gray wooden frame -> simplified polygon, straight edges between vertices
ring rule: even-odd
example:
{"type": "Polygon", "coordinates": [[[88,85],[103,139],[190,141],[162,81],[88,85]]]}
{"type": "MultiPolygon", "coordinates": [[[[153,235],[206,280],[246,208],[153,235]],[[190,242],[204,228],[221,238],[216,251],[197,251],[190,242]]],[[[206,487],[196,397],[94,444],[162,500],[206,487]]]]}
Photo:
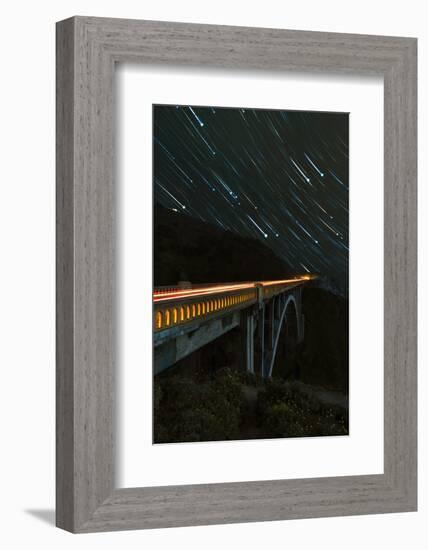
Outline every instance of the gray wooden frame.
{"type": "Polygon", "coordinates": [[[83,532],[288,519],[293,518],[413,511],[417,508],[416,249],[416,39],[132,20],[76,17],[57,23],[57,457],[57,526],[73,532],[83,532]],[[337,73],[382,75],[384,79],[384,209],[385,291],[384,332],[384,474],[375,475],[165,487],[116,489],[114,485],[114,363],[115,216],[113,99],[115,62],[155,63],[271,71],[332,71],[337,73]]]}

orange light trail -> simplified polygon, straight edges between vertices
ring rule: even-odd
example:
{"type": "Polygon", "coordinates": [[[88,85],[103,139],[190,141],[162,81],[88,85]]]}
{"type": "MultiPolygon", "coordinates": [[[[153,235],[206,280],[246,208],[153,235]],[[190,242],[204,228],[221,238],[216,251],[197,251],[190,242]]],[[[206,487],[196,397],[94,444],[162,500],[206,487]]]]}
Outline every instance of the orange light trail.
{"type": "Polygon", "coordinates": [[[170,293],[165,293],[161,291],[153,293],[153,301],[157,302],[174,299],[181,298],[195,297],[199,296],[203,296],[225,292],[245,289],[254,288],[256,284],[252,283],[247,283],[245,284],[222,285],[216,286],[208,287],[200,289],[184,289],[179,291],[175,291],[170,293]]]}
{"type": "Polygon", "coordinates": [[[268,286],[280,284],[295,283],[303,281],[310,280],[311,276],[304,275],[304,276],[297,278],[281,280],[267,281],[260,281],[259,284],[263,286],[268,286]]]}
{"type": "Polygon", "coordinates": [[[267,281],[259,281],[248,283],[241,283],[220,285],[222,284],[209,287],[189,289],[175,290],[171,292],[159,290],[153,293],[153,301],[155,302],[170,301],[175,299],[192,298],[240,290],[247,289],[253,289],[257,287],[257,285],[265,286],[269,286],[281,284],[294,284],[312,279],[312,276],[308,275],[303,276],[290,279],[267,281]]]}

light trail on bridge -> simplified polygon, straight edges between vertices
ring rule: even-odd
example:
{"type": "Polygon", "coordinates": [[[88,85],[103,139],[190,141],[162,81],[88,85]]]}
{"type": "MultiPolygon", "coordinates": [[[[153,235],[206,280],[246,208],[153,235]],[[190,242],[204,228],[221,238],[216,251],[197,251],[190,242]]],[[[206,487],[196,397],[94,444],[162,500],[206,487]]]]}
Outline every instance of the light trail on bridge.
{"type": "Polygon", "coordinates": [[[241,284],[237,283],[235,284],[223,285],[221,284],[197,289],[191,288],[171,292],[165,291],[155,291],[153,294],[153,301],[157,302],[182,298],[204,296],[223,292],[254,288],[255,284],[253,283],[249,283],[241,284]]]}
{"type": "Polygon", "coordinates": [[[266,281],[257,281],[245,283],[216,284],[211,286],[207,286],[196,288],[186,288],[181,290],[175,289],[170,291],[168,290],[155,290],[153,293],[153,302],[162,302],[188,298],[194,298],[227,292],[232,292],[245,289],[253,289],[259,286],[269,286],[281,284],[296,284],[300,282],[311,280],[314,276],[312,275],[303,275],[294,278],[266,281]]]}
{"type": "Polygon", "coordinates": [[[296,283],[310,280],[316,277],[313,275],[304,275],[294,278],[281,280],[263,281],[257,283],[263,286],[268,286],[277,284],[296,283]]]}

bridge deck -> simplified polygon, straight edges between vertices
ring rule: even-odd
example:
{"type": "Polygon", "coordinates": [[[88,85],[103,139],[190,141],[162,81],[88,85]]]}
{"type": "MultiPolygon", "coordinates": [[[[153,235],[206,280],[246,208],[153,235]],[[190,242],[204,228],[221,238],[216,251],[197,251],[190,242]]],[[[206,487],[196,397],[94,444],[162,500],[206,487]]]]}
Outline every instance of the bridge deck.
{"type": "Polygon", "coordinates": [[[312,279],[310,274],[289,279],[269,281],[261,281],[204,285],[193,286],[189,288],[172,287],[168,288],[155,288],[153,295],[154,315],[154,329],[155,335],[160,332],[170,330],[175,327],[182,326],[196,322],[207,321],[233,312],[263,301],[312,279]]]}

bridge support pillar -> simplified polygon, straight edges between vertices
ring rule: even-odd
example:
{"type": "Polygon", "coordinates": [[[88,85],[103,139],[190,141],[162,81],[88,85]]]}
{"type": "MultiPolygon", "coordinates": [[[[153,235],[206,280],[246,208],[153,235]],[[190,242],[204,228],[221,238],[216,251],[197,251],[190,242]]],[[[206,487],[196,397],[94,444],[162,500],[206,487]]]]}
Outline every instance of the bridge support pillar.
{"type": "Polygon", "coordinates": [[[276,318],[278,321],[279,323],[281,316],[282,311],[281,304],[282,300],[282,296],[281,295],[276,298],[276,318]]]}
{"type": "Polygon", "coordinates": [[[267,322],[268,332],[268,339],[267,346],[269,350],[272,350],[274,345],[275,329],[275,316],[276,300],[274,297],[270,303],[269,302],[268,309],[268,318],[267,322]]]}
{"type": "Polygon", "coordinates": [[[264,365],[265,363],[265,306],[263,305],[259,310],[259,319],[258,328],[259,332],[260,352],[260,376],[265,377],[264,365]]]}
{"type": "Polygon", "coordinates": [[[300,343],[304,341],[305,329],[305,318],[303,313],[301,313],[299,317],[300,317],[300,323],[299,338],[299,342],[297,343],[300,343]]]}
{"type": "Polygon", "coordinates": [[[247,372],[254,373],[254,327],[255,325],[253,312],[248,314],[243,314],[243,318],[241,324],[243,331],[244,356],[245,358],[245,367],[247,372]]]}
{"type": "Polygon", "coordinates": [[[296,291],[297,314],[297,320],[298,324],[297,331],[297,343],[303,342],[304,338],[304,315],[302,312],[302,289],[299,287],[296,291]]]}

